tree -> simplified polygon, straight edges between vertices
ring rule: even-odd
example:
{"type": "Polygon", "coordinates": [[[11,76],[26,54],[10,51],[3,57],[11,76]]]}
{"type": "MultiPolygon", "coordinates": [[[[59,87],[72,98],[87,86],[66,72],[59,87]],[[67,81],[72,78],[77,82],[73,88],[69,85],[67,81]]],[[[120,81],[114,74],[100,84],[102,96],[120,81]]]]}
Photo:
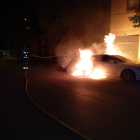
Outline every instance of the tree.
{"type": "Polygon", "coordinates": [[[136,8],[135,13],[137,13],[133,16],[129,16],[128,19],[135,24],[132,26],[135,27],[135,28],[138,27],[140,27],[140,0],[134,0],[135,2],[135,10],[136,8]]]}

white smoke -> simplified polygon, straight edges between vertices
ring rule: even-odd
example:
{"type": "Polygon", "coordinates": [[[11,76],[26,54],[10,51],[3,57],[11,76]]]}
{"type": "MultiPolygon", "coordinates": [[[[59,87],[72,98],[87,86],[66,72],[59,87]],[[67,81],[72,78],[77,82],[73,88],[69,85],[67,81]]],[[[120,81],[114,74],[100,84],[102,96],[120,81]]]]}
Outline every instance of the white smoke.
{"type": "Polygon", "coordinates": [[[58,56],[57,59],[58,65],[64,68],[68,67],[67,68],[67,72],[70,73],[72,73],[75,68],[75,65],[79,62],[80,58],[79,48],[80,49],[87,49],[91,50],[92,54],[102,54],[106,52],[106,47],[104,43],[99,43],[101,44],[95,43],[91,44],[93,45],[88,45],[84,46],[80,41],[75,39],[76,40],[70,41],[69,40],[66,44],[65,40],[64,42],[59,44],[56,48],[56,55],[58,56]]]}
{"type": "Polygon", "coordinates": [[[98,43],[93,43],[91,47],[90,46],[90,50],[91,50],[93,54],[102,54],[106,53],[107,46],[106,48],[105,43],[97,44],[98,43]]]}
{"type": "Polygon", "coordinates": [[[66,67],[67,67],[70,61],[78,59],[79,48],[83,48],[82,47],[81,43],[77,40],[73,40],[75,41],[67,41],[69,42],[64,41],[57,46],[55,52],[56,50],[56,55],[58,56],[57,59],[57,61],[60,66],[65,68],[66,67]]]}

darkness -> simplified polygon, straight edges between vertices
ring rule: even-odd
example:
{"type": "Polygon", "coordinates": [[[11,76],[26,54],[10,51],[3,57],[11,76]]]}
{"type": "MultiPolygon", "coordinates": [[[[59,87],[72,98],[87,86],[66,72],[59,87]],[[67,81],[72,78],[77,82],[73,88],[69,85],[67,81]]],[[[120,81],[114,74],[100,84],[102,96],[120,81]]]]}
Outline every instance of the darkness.
{"type": "Polygon", "coordinates": [[[27,18],[28,20],[27,19],[28,26],[31,26],[37,29],[37,17],[39,5],[40,1],[27,0],[21,1],[23,0],[15,0],[11,1],[4,1],[1,5],[1,11],[0,18],[1,16],[0,31],[0,49],[10,49],[12,48],[12,43],[16,46],[15,40],[16,41],[22,44],[21,42],[24,42],[24,40],[23,40],[20,42],[18,41],[23,38],[24,34],[23,32],[24,30],[19,28],[23,28],[24,25],[23,24],[24,19],[27,18]],[[8,45],[4,42],[8,42],[9,43],[8,45]],[[11,37],[12,35],[13,37],[13,38],[11,37]],[[13,42],[11,41],[14,40],[13,42]],[[11,48],[8,47],[10,46],[11,48]],[[11,45],[9,45],[10,43],[11,45]],[[8,34],[9,33],[11,34],[8,34]]]}
{"type": "MultiPolygon", "coordinates": [[[[14,21],[14,18],[17,14],[21,18],[20,20],[27,17],[25,15],[29,16],[30,20],[30,25],[36,29],[37,30],[36,35],[45,34],[61,34],[61,41],[64,40],[70,40],[77,39],[81,41],[83,45],[91,44],[97,42],[102,42],[105,35],[109,33],[110,25],[110,0],[87,0],[76,0],[78,1],[72,0],[68,0],[66,1],[62,0],[56,1],[58,0],[23,0],[25,1],[19,0],[15,0],[11,2],[7,1],[5,1],[1,6],[1,21],[3,21],[3,24],[1,26],[1,37],[3,32],[6,28],[10,26],[9,20],[12,16],[14,21]],[[23,17],[23,11],[26,11],[26,15],[25,13],[23,17]],[[13,11],[13,16],[11,13],[11,11],[13,11]]],[[[2,44],[2,40],[0,44],[2,44]]]]}
{"type": "Polygon", "coordinates": [[[57,27],[55,24],[59,24],[58,23],[67,28],[70,28],[70,34],[75,38],[88,41],[88,43],[92,40],[93,42],[97,42],[102,40],[104,35],[108,33],[109,31],[110,25],[110,0],[105,0],[107,1],[101,0],[97,0],[99,1],[93,0],[86,1],[84,0],[76,0],[78,1],[70,0],[64,1],[60,0],[62,1],[44,1],[41,3],[39,11],[38,24],[42,32],[45,33],[50,25],[52,25],[54,30],[56,26],[57,27]],[[87,38],[89,39],[84,39],[87,38]]]}

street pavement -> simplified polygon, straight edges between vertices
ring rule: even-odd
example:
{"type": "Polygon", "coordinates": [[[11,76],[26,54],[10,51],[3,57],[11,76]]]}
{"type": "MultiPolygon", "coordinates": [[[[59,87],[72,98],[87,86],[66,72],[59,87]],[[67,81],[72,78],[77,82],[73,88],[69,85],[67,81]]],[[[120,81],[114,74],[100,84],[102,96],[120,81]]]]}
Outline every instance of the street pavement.
{"type": "Polygon", "coordinates": [[[5,60],[0,59],[0,79],[1,83],[0,88],[0,108],[1,112],[0,119],[0,139],[3,140],[32,140],[30,139],[39,140],[56,140],[60,139],[65,140],[78,140],[76,139],[82,140],[83,138],[77,134],[67,128],[49,116],[41,110],[30,100],[25,91],[25,71],[22,70],[22,66],[23,66],[21,62],[17,62],[15,59],[11,60],[12,59],[5,60]]]}
{"type": "Polygon", "coordinates": [[[27,88],[29,98],[25,92],[24,88],[25,86],[25,82],[24,71],[21,70],[22,64],[1,63],[0,68],[2,80],[1,88],[2,94],[2,117],[1,121],[2,125],[2,134],[8,139],[55,139],[83,139],[80,136],[49,116],[49,114],[53,116],[70,127],[87,137],[91,139],[100,140],[104,139],[111,140],[139,140],[140,138],[139,127],[140,129],[140,110],[139,112],[140,104],[140,82],[128,83],[120,79],[106,79],[96,80],[85,77],[68,75],[65,71],[60,70],[58,67],[54,66],[50,67],[46,67],[29,65],[29,71],[27,71],[27,77],[28,81],[27,88]],[[45,113],[36,106],[40,107],[47,112],[45,113]],[[33,100],[37,106],[32,103],[33,100]],[[32,99],[30,101],[29,96],[32,99]]]}
{"type": "Polygon", "coordinates": [[[100,140],[104,139],[111,140],[129,140],[133,139],[138,140],[140,139],[140,135],[139,131],[140,125],[140,110],[139,112],[140,104],[140,82],[137,81],[133,83],[124,82],[122,79],[102,79],[98,80],[80,76],[75,76],[69,75],[64,71],[57,68],[35,67],[31,66],[27,74],[28,82],[28,91],[30,96],[41,108],[45,110],[50,114],[54,116],[61,121],[90,139],[100,140]]]}

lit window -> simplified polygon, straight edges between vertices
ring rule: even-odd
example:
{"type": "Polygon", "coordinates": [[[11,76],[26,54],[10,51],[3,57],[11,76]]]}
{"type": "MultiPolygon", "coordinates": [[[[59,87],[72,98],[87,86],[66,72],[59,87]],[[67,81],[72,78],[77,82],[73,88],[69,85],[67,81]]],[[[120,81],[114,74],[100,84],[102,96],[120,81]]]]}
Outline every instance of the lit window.
{"type": "Polygon", "coordinates": [[[137,3],[133,0],[127,0],[127,11],[131,11],[135,10],[135,3],[137,3]]]}

